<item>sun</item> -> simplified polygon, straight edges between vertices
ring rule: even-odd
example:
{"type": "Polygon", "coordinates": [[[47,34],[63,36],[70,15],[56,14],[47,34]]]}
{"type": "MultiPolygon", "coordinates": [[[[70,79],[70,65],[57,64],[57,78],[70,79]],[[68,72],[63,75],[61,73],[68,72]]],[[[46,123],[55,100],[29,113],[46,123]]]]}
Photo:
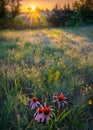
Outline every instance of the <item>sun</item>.
{"type": "Polygon", "coordinates": [[[37,6],[32,5],[31,7],[32,11],[35,11],[36,7],[37,6]]]}

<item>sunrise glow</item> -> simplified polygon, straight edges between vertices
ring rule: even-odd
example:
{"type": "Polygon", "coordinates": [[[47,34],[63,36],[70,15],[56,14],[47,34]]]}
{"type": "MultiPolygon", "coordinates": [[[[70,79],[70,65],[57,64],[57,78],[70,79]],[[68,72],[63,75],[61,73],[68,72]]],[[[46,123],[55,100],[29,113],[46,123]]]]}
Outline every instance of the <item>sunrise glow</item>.
{"type": "Polygon", "coordinates": [[[35,11],[36,7],[37,6],[32,5],[31,7],[32,11],[35,11]]]}

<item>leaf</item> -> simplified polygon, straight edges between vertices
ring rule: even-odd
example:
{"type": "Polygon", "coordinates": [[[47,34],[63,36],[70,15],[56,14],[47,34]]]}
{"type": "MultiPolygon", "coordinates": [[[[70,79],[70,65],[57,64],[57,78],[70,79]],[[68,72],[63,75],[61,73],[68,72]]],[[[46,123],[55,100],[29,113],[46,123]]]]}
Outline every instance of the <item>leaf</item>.
{"type": "Polygon", "coordinates": [[[55,120],[56,118],[56,116],[54,112],[52,112],[52,114],[54,117],[55,120]]]}
{"type": "Polygon", "coordinates": [[[71,112],[72,111],[69,111],[65,113],[64,114],[60,119],[58,125],[61,126],[62,124],[62,123],[71,112]]]}
{"type": "Polygon", "coordinates": [[[51,120],[51,124],[49,130],[53,130],[54,121],[51,120]]]}
{"type": "Polygon", "coordinates": [[[63,114],[67,111],[65,110],[63,111],[62,111],[60,115],[59,115],[57,120],[58,120],[63,116],[61,115],[65,115],[63,114]]]}

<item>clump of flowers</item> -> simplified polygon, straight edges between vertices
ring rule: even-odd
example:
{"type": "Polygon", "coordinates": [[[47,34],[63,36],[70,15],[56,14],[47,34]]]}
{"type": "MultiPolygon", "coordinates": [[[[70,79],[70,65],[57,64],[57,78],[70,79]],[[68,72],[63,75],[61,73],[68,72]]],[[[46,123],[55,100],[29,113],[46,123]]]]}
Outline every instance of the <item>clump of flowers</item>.
{"type": "Polygon", "coordinates": [[[58,93],[55,97],[54,95],[54,102],[56,102],[58,106],[59,110],[61,107],[62,105],[64,108],[65,104],[67,104],[66,98],[67,99],[62,93],[58,93]]]}
{"type": "MultiPolygon", "coordinates": [[[[39,101],[38,102],[38,98],[34,96],[34,97],[29,100],[30,101],[30,105],[31,109],[33,109],[37,108],[37,109],[34,115],[34,120],[39,123],[44,123],[45,122],[47,124],[50,118],[53,117],[52,112],[53,109],[49,106],[45,105],[47,104],[45,102],[44,105],[41,105],[39,101]]],[[[62,93],[58,93],[55,97],[54,95],[54,102],[56,102],[58,106],[59,110],[60,109],[62,105],[63,107],[66,103],[67,104],[66,98],[62,93]]]]}
{"type": "Polygon", "coordinates": [[[38,97],[34,97],[29,100],[30,101],[30,105],[31,109],[34,109],[38,107],[39,104],[40,106],[40,103],[37,98],[38,97]]]}
{"type": "Polygon", "coordinates": [[[52,110],[51,107],[47,106],[46,107],[46,102],[43,107],[42,105],[41,107],[37,109],[36,113],[34,115],[36,121],[38,122],[42,122],[42,124],[45,120],[46,124],[47,124],[49,120],[52,116],[51,111],[52,110]]]}

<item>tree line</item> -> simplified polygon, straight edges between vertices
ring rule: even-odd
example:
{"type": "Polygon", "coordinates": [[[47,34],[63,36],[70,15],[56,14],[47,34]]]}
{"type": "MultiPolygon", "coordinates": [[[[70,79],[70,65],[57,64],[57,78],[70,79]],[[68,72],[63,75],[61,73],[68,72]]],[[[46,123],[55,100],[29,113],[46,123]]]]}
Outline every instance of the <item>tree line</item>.
{"type": "MultiPolygon", "coordinates": [[[[62,9],[59,4],[56,4],[54,8],[50,12],[47,8],[45,11],[43,10],[38,9],[38,11],[40,11],[46,13],[47,13],[46,23],[48,23],[47,26],[44,22],[44,26],[55,27],[64,26],[62,27],[67,26],[74,26],[84,24],[93,24],[93,0],[80,0],[75,2],[71,5],[73,6],[71,8],[69,4],[64,5],[64,6],[62,9]]],[[[3,19],[0,23],[4,22],[7,17],[8,19],[8,23],[10,24],[11,22],[11,18],[12,20],[12,24],[14,19],[17,15],[21,14],[20,13],[21,1],[23,0],[0,0],[0,19],[3,19]]],[[[18,24],[18,26],[22,24],[22,20],[20,20],[16,22],[14,20],[14,23],[18,24]]],[[[40,27],[42,27],[43,24],[42,23],[40,27]]],[[[38,27],[37,25],[36,27],[38,27]]]]}
{"type": "Polygon", "coordinates": [[[60,26],[73,26],[83,24],[93,24],[93,0],[81,0],[77,1],[72,4],[72,9],[69,4],[65,5],[62,9],[60,6],[61,5],[56,4],[55,8],[53,10],[54,13],[48,17],[48,22],[52,25],[57,27],[60,26]]]}
{"type": "Polygon", "coordinates": [[[20,13],[20,11],[21,3],[19,3],[23,0],[0,0],[0,18],[5,18],[9,16],[11,16],[13,18],[20,13]]]}

